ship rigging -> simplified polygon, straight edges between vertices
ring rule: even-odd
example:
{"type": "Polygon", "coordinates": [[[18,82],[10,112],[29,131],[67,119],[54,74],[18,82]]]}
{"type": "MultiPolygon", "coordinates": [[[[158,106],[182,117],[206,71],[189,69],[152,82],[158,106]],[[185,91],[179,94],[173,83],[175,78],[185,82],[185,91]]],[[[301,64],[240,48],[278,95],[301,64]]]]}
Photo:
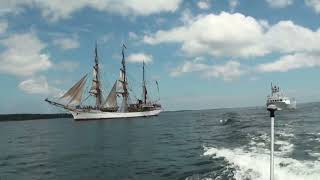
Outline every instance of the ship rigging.
{"type": "MultiPolygon", "coordinates": [[[[145,73],[145,62],[142,63],[142,97],[138,99],[133,103],[129,102],[130,96],[129,89],[130,91],[127,75],[125,52],[126,46],[122,45],[122,58],[119,78],[115,81],[110,91],[104,100],[103,97],[100,62],[98,54],[98,48],[96,43],[94,53],[95,54],[94,61],[92,83],[89,92],[88,91],[89,96],[83,100],[82,97],[84,93],[85,85],[88,78],[87,74],[85,75],[76,83],[62,96],[56,101],[45,99],[45,101],[52,105],[65,109],[71,112],[75,120],[97,119],[118,118],[132,117],[149,116],[158,115],[162,110],[160,102],[159,104],[159,99],[154,101],[148,99],[148,94],[145,73]],[[92,106],[84,104],[84,101],[90,96],[95,97],[95,104],[92,106]],[[121,97],[122,101],[120,106],[118,106],[118,97],[121,97]]],[[[158,83],[156,80],[156,85],[159,93],[158,83]]]]}

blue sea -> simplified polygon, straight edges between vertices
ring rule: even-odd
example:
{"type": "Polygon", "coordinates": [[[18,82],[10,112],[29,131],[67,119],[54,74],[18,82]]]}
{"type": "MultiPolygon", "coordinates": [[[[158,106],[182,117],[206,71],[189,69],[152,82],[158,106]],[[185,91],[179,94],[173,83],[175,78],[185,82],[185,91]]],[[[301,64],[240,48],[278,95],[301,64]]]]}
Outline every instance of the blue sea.
{"type": "MultiPolygon", "coordinates": [[[[239,108],[170,112],[164,112],[158,116],[146,118],[118,119],[76,122],[72,119],[45,119],[37,120],[0,122],[0,180],[87,180],[91,179],[110,180],[215,180],[269,180],[270,117],[264,106],[251,108],[239,108]]],[[[275,123],[275,180],[320,180],[320,103],[309,103],[307,104],[298,104],[296,111],[282,111],[276,112],[275,123]]]]}

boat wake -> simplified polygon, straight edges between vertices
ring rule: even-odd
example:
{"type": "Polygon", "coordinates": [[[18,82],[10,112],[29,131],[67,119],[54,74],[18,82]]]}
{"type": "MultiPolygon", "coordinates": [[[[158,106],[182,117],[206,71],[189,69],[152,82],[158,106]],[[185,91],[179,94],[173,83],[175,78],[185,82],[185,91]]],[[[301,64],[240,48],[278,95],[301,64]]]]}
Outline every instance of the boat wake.
{"type": "MultiPolygon", "coordinates": [[[[235,148],[220,148],[207,146],[203,146],[204,151],[203,155],[218,161],[222,159],[225,163],[224,172],[219,175],[212,176],[208,173],[202,176],[194,176],[186,178],[187,180],[200,179],[207,179],[205,180],[213,179],[217,180],[224,179],[251,180],[269,180],[270,176],[269,172],[270,166],[270,151],[268,150],[270,143],[267,134],[262,134],[258,136],[253,136],[249,134],[251,140],[246,146],[235,148]]],[[[293,151],[295,146],[289,142],[284,140],[279,140],[274,143],[278,147],[275,153],[275,180],[320,180],[320,162],[318,161],[304,160],[302,161],[291,158],[290,155],[293,151]]],[[[290,134],[283,134],[286,136],[293,136],[290,134]]]]}
{"type": "MultiPolygon", "coordinates": [[[[229,164],[230,168],[234,169],[233,174],[234,174],[233,178],[240,180],[269,180],[270,176],[270,152],[267,148],[269,147],[268,139],[266,133],[259,136],[252,137],[248,147],[242,147],[233,149],[209,147],[203,146],[204,151],[203,156],[209,156],[214,159],[223,158],[229,164]]],[[[278,140],[274,144],[279,147],[275,154],[275,180],[281,180],[285,179],[296,180],[315,180],[320,179],[320,162],[307,160],[301,161],[289,157],[290,153],[294,150],[294,145],[287,141],[282,140],[278,140]]],[[[291,136],[291,134],[287,134],[285,135],[291,136]]],[[[220,179],[218,177],[214,179],[220,179]]]]}
{"type": "MultiPolygon", "coordinates": [[[[204,147],[204,155],[209,156],[213,158],[217,158],[222,157],[231,164],[231,165],[235,170],[234,174],[234,178],[238,180],[269,180],[269,154],[264,154],[253,152],[247,152],[240,148],[232,149],[228,149],[222,148],[220,149],[212,147],[204,147]]],[[[282,180],[286,179],[295,180],[316,180],[320,178],[320,161],[300,161],[290,158],[275,156],[275,180],[282,180]]]]}

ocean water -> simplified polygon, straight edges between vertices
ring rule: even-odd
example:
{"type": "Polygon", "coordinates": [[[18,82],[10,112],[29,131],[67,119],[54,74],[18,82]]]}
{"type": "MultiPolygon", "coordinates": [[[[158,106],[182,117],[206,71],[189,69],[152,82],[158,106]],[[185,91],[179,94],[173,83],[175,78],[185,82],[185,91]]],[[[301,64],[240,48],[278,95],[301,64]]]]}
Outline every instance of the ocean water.
{"type": "MultiPolygon", "coordinates": [[[[231,179],[244,180],[269,180],[269,171],[270,121],[268,112],[263,107],[251,108],[224,109],[210,110],[170,112],[164,112],[158,117],[75,122],[71,119],[60,119],[0,122],[0,180],[26,180],[49,179],[70,180],[88,179],[119,180],[193,180],[204,179],[227,180],[231,179]]],[[[320,180],[320,103],[299,104],[296,111],[288,112],[289,111],[276,112],[275,127],[275,180],[320,180]]]]}

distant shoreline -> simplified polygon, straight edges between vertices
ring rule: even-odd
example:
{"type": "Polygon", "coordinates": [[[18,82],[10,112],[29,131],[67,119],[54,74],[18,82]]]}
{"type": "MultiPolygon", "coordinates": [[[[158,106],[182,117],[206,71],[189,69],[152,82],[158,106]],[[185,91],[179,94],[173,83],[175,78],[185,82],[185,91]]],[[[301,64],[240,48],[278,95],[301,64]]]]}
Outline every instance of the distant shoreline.
{"type": "Polygon", "coordinates": [[[3,121],[23,121],[27,120],[48,119],[65,118],[72,118],[72,116],[71,114],[63,113],[59,113],[55,114],[0,114],[0,122],[3,121]]]}

